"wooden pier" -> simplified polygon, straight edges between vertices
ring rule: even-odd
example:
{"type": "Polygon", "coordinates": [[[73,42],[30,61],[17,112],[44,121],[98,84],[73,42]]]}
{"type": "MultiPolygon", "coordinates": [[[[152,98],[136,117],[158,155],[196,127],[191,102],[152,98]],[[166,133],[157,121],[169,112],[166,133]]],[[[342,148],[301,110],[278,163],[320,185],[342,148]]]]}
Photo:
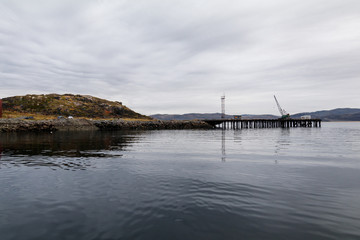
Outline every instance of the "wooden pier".
{"type": "Polygon", "coordinates": [[[258,128],[289,128],[304,127],[308,128],[315,127],[321,127],[321,119],[213,119],[209,120],[202,120],[211,125],[215,128],[230,129],[237,129],[258,128]]]}

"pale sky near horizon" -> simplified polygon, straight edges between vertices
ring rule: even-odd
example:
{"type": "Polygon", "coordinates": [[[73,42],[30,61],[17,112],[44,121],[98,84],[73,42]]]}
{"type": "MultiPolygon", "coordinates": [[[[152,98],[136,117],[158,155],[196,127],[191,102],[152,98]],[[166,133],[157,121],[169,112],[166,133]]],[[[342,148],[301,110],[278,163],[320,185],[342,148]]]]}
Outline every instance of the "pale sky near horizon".
{"type": "Polygon", "coordinates": [[[272,95],[276,95],[283,108],[292,113],[347,107],[360,108],[360,1],[356,0],[193,0],[25,0],[0,0],[0,97],[30,94],[64,93],[85,94],[121,102],[136,111],[147,115],[159,113],[177,114],[194,112],[203,113],[220,112],[220,97],[224,92],[226,96],[226,114],[279,114],[272,95]]]}

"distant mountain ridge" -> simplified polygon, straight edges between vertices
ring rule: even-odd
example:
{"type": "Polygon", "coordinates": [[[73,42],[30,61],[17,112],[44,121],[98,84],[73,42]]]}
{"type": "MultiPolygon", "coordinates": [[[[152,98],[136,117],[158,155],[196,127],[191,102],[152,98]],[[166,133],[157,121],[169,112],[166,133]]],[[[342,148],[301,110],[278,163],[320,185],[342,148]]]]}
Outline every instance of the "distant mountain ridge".
{"type": "Polygon", "coordinates": [[[335,109],[329,110],[324,110],[313,112],[305,112],[292,115],[293,118],[298,118],[303,115],[311,115],[313,119],[314,118],[319,118],[325,121],[360,121],[360,109],[358,108],[339,108],[335,109]]]}
{"type": "MultiPolygon", "coordinates": [[[[207,119],[221,119],[221,113],[189,113],[187,114],[158,114],[150,115],[150,117],[161,120],[187,120],[200,119],[198,120],[207,119]]],[[[271,119],[278,118],[278,116],[267,114],[262,115],[258,115],[244,114],[245,115],[241,115],[243,119],[257,118],[258,119],[271,119]]],[[[234,115],[225,115],[225,118],[234,118],[234,115]]]]}
{"type": "MultiPolygon", "coordinates": [[[[309,115],[313,118],[319,118],[325,121],[360,121],[360,108],[336,108],[338,109],[316,111],[314,112],[307,112],[299,113],[291,115],[292,118],[299,118],[304,115],[309,115]]],[[[150,115],[150,117],[161,120],[181,120],[204,119],[221,119],[221,113],[190,113],[188,114],[158,114],[150,115]]],[[[243,119],[255,118],[260,119],[275,119],[281,117],[274,115],[268,114],[256,115],[246,114],[241,115],[243,119]]],[[[226,115],[225,118],[233,118],[235,115],[226,115]]]]}

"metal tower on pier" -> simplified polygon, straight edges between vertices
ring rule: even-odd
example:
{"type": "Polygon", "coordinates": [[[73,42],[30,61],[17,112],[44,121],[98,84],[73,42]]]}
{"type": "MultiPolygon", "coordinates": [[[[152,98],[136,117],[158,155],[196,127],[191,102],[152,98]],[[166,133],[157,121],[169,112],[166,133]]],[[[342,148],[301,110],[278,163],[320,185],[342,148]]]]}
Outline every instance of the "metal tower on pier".
{"type": "Polygon", "coordinates": [[[225,117],[225,95],[224,93],[222,97],[221,95],[221,118],[224,119],[225,117]]]}

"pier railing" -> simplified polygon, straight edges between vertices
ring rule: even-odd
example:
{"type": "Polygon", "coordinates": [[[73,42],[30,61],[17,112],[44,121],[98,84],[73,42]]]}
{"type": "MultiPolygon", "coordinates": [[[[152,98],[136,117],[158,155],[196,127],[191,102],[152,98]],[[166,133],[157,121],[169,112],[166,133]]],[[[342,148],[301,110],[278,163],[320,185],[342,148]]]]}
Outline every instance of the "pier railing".
{"type": "Polygon", "coordinates": [[[321,119],[212,119],[208,120],[202,120],[211,125],[215,128],[230,129],[256,128],[285,128],[308,127],[308,128],[315,127],[321,127],[321,119]]]}

